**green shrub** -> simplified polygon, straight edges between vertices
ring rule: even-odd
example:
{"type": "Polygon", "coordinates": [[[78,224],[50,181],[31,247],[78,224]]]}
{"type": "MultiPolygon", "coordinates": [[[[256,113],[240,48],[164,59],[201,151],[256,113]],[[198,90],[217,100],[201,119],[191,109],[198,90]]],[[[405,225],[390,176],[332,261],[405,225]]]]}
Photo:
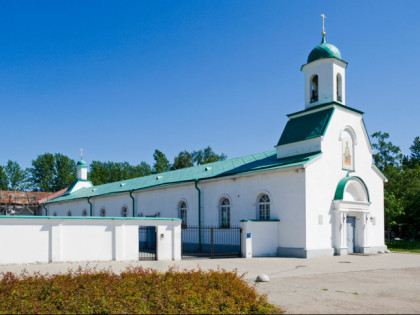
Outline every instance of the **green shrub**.
{"type": "Polygon", "coordinates": [[[392,241],[387,241],[386,244],[387,245],[389,250],[392,251],[396,251],[411,252],[420,253],[420,240],[411,240],[413,241],[407,240],[390,240],[392,241]]]}
{"type": "Polygon", "coordinates": [[[118,275],[110,270],[99,270],[79,267],[76,271],[70,271],[66,274],[52,275],[42,275],[38,273],[31,275],[25,272],[19,275],[8,273],[2,273],[2,278],[0,282],[0,313],[81,313],[85,314],[102,313],[242,313],[282,313],[282,310],[268,303],[266,296],[257,294],[254,286],[250,286],[244,279],[244,275],[238,275],[236,271],[229,272],[222,269],[206,271],[199,270],[185,270],[181,272],[173,268],[164,273],[160,273],[152,269],[144,269],[140,267],[130,267],[118,275]]]}

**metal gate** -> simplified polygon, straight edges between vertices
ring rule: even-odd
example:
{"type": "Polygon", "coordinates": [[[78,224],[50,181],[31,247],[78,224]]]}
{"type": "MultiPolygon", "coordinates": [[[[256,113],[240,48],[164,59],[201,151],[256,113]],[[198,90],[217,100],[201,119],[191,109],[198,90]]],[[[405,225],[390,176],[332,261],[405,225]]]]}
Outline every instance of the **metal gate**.
{"type": "Polygon", "coordinates": [[[156,227],[152,226],[139,226],[139,260],[156,260],[156,227]]]}
{"type": "Polygon", "coordinates": [[[241,235],[242,229],[239,227],[231,227],[227,228],[206,226],[206,227],[188,226],[182,228],[182,259],[211,258],[228,258],[241,257],[241,235]]]}

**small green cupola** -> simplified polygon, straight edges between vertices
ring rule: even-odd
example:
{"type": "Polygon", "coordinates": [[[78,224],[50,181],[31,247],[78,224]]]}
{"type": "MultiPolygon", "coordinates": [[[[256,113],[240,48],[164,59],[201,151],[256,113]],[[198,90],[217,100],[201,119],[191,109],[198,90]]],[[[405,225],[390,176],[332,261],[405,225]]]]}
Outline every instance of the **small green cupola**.
{"type": "Polygon", "coordinates": [[[81,161],[80,159],[77,163],[77,166],[82,166],[87,167],[87,165],[85,161],[81,159],[81,161]]]}
{"type": "Polygon", "coordinates": [[[326,42],[325,35],[324,36],[323,34],[321,43],[312,50],[309,55],[307,61],[308,64],[319,59],[328,58],[336,58],[341,60],[341,53],[337,47],[333,45],[326,42]]]}

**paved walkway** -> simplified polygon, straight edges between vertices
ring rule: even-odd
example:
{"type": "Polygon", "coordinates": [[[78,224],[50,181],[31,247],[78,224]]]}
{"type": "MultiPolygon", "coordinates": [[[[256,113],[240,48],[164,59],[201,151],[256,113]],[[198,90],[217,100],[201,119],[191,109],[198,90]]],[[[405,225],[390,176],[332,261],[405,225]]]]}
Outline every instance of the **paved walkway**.
{"type": "MultiPolygon", "coordinates": [[[[420,313],[420,254],[393,253],[367,256],[355,255],[327,257],[304,259],[290,258],[214,259],[186,260],[178,262],[160,262],[156,261],[130,262],[101,262],[89,263],[88,266],[95,266],[100,269],[111,267],[116,273],[131,265],[157,269],[163,272],[173,265],[183,269],[190,269],[199,267],[203,269],[215,269],[219,267],[228,270],[237,269],[239,273],[246,273],[245,278],[250,282],[254,281],[257,275],[262,273],[269,274],[271,282],[257,284],[258,291],[267,293],[270,301],[285,308],[290,313],[420,313]]],[[[52,263],[48,264],[8,265],[0,266],[0,272],[10,271],[18,274],[24,269],[31,273],[37,271],[43,273],[58,273],[88,265],[85,263],[52,263]]]]}

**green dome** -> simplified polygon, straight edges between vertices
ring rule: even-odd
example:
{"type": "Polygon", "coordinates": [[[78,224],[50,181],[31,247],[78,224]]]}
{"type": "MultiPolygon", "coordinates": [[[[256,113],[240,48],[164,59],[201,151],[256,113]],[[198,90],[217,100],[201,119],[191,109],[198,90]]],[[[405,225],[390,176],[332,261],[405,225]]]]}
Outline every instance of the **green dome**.
{"type": "Polygon", "coordinates": [[[81,160],[77,162],[77,166],[87,166],[86,162],[83,160],[81,160]]]}
{"type": "Polygon", "coordinates": [[[321,44],[315,47],[308,56],[307,63],[309,63],[316,60],[324,58],[337,58],[341,60],[341,54],[338,48],[335,46],[331,44],[326,43],[325,36],[323,36],[322,39],[321,44]]]}

